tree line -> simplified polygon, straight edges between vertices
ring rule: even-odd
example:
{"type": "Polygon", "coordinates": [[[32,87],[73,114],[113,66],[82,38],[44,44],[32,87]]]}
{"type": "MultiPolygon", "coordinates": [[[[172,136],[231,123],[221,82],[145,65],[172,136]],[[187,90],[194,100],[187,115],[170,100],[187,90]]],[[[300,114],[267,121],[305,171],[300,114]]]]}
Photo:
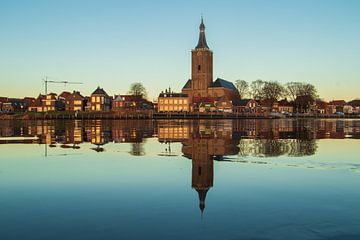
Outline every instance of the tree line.
{"type": "Polygon", "coordinates": [[[282,84],[277,81],[266,81],[259,79],[249,83],[244,80],[236,80],[235,84],[239,92],[240,98],[247,98],[249,97],[259,102],[264,102],[273,103],[281,99],[286,99],[291,102],[293,102],[296,108],[300,111],[304,111],[308,110],[318,97],[317,90],[314,85],[308,83],[302,82],[289,82],[285,84],[282,84]]]}

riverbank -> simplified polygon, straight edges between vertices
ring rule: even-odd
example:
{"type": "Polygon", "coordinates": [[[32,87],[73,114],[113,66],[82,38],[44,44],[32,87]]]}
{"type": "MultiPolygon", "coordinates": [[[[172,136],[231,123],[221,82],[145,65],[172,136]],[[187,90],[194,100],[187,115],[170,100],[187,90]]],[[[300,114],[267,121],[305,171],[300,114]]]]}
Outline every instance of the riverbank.
{"type": "Polygon", "coordinates": [[[125,119],[123,120],[140,119],[267,119],[290,118],[327,118],[350,119],[360,119],[360,115],[339,115],[333,114],[329,115],[319,114],[296,114],[289,116],[278,114],[274,115],[254,114],[221,113],[214,113],[208,112],[202,113],[198,112],[190,113],[158,113],[151,111],[131,111],[125,112],[54,112],[40,113],[32,112],[8,114],[0,114],[0,120],[53,120],[60,119],[58,120],[75,119],[83,120],[92,119],[125,119]]]}

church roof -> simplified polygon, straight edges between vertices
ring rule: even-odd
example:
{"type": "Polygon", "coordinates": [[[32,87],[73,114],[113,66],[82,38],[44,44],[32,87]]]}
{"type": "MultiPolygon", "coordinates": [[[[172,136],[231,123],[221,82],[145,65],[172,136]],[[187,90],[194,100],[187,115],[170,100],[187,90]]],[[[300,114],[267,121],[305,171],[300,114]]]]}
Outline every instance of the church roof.
{"type": "Polygon", "coordinates": [[[237,89],[233,83],[229,81],[219,78],[218,78],[212,83],[212,87],[222,87],[232,90],[237,91],[237,89]]]}
{"type": "Polygon", "coordinates": [[[238,106],[245,106],[249,103],[248,102],[252,100],[253,99],[234,99],[233,101],[233,105],[238,106]]]}
{"type": "Polygon", "coordinates": [[[209,49],[209,48],[206,41],[205,32],[205,26],[203,22],[203,18],[202,17],[201,22],[199,29],[200,28],[199,40],[197,45],[195,49],[209,49]]]}
{"type": "Polygon", "coordinates": [[[186,83],[183,88],[191,88],[191,85],[192,81],[190,78],[186,83]]]}

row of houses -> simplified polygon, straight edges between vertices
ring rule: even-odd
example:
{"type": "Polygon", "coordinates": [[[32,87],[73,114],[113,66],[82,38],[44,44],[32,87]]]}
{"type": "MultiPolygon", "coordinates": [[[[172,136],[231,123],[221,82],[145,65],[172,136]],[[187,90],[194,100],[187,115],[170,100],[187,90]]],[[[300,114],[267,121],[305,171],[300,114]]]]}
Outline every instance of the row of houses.
{"type": "Polygon", "coordinates": [[[132,109],[146,110],[154,108],[153,103],[145,99],[140,95],[121,95],[109,96],[103,88],[98,87],[90,96],[84,96],[78,91],[69,92],[65,91],[58,95],[55,93],[50,93],[45,95],[39,94],[38,98],[27,97],[23,99],[12,99],[4,97],[0,97],[0,111],[9,113],[14,112],[23,112],[27,111],[34,112],[68,111],[120,111],[131,108],[132,109]]]}
{"type": "MultiPolygon", "coordinates": [[[[291,102],[286,99],[275,101],[268,100],[264,101],[256,101],[253,99],[242,99],[222,97],[202,97],[190,99],[187,93],[174,93],[169,89],[160,93],[157,102],[153,103],[147,100],[140,95],[119,95],[109,96],[104,89],[99,87],[89,96],[84,96],[78,91],[69,92],[65,91],[58,95],[54,93],[50,93],[46,95],[40,94],[37,98],[27,97],[20,99],[14,98],[0,97],[0,112],[23,112],[27,111],[34,112],[65,111],[122,111],[127,109],[146,110],[153,110],[161,113],[172,112],[217,112],[241,114],[269,114],[273,113],[288,114],[299,112],[294,102],[291,102]]],[[[316,100],[314,104],[310,107],[308,112],[314,114],[321,114],[328,115],[341,113],[344,114],[360,114],[360,100],[355,100],[348,102],[341,100],[335,100],[328,102],[320,100],[316,100]]]]}
{"type": "Polygon", "coordinates": [[[355,100],[348,102],[341,100],[335,100],[328,102],[320,100],[315,101],[306,111],[302,110],[296,105],[294,101],[288,101],[286,98],[279,101],[275,100],[271,100],[257,101],[253,99],[231,99],[224,96],[216,98],[217,97],[210,97],[194,98],[191,100],[187,94],[170,92],[170,89],[164,91],[159,95],[157,108],[159,113],[160,112],[220,112],[242,114],[267,114],[272,113],[291,114],[297,112],[317,114],[326,114],[328,115],[340,113],[347,114],[360,114],[360,100],[355,100]]]}

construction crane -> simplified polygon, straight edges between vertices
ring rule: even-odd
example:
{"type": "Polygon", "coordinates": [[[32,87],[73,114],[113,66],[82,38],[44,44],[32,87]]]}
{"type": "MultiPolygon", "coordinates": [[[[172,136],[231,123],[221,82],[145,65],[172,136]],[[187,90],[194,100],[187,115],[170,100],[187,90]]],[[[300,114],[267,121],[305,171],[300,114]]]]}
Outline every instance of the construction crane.
{"type": "Polygon", "coordinates": [[[49,79],[46,75],[45,79],[43,79],[45,86],[45,95],[47,95],[48,83],[62,83],[66,86],[68,84],[84,84],[81,82],[77,82],[61,81],[49,80],[49,79]]]}

